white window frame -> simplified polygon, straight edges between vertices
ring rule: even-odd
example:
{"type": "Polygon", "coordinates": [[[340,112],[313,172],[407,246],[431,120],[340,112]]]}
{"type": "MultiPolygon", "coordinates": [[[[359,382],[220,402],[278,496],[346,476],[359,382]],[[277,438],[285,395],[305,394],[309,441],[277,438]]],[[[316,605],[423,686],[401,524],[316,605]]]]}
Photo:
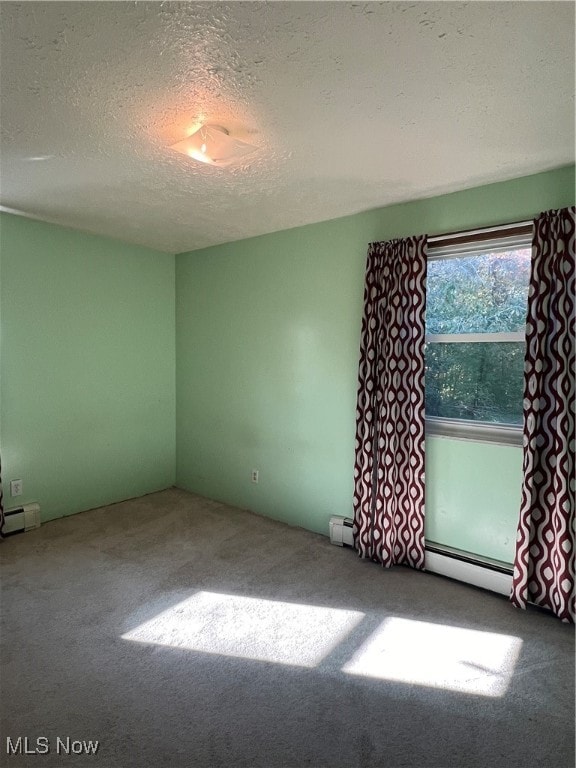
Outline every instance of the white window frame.
{"type": "MultiPolygon", "coordinates": [[[[513,224],[428,238],[427,261],[445,260],[459,257],[485,253],[530,248],[532,244],[531,223],[527,221],[513,224]],[[519,229],[530,229],[529,232],[518,234],[519,229]],[[474,239],[479,235],[483,239],[474,239]],[[490,237],[490,233],[494,233],[494,237],[490,237]],[[510,235],[505,233],[510,229],[510,235]]],[[[482,442],[504,445],[521,446],[523,433],[522,426],[502,423],[482,422],[426,416],[426,435],[431,436],[482,442]]],[[[427,334],[425,338],[426,343],[524,342],[526,333],[520,331],[508,333],[427,334]]]]}

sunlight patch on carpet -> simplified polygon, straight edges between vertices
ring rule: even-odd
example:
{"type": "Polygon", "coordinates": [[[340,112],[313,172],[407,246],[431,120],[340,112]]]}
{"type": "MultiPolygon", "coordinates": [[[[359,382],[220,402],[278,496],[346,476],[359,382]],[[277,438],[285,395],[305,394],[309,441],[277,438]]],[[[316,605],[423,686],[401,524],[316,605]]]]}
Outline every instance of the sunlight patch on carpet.
{"type": "Polygon", "coordinates": [[[521,638],[489,632],[392,617],[385,620],[343,667],[343,671],[349,674],[445,689],[457,692],[494,697],[504,696],[508,688],[522,644],[521,638]]]}
{"type": "Polygon", "coordinates": [[[315,667],[335,648],[365,616],[360,612],[209,592],[199,592],[128,632],[122,635],[122,639],[195,651],[303,667],[315,667]]]}

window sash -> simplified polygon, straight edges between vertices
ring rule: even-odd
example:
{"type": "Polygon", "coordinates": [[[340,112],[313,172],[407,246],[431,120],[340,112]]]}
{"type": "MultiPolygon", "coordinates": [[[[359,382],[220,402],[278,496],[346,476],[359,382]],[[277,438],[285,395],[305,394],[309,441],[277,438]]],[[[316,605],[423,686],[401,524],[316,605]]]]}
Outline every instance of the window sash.
{"type": "Polygon", "coordinates": [[[516,332],[473,333],[453,334],[430,334],[425,336],[425,343],[483,343],[492,342],[496,343],[507,342],[523,342],[525,339],[525,331],[518,331],[516,332]]]}
{"type": "MultiPolygon", "coordinates": [[[[427,257],[429,261],[441,260],[521,249],[532,248],[533,222],[520,222],[520,223],[428,238],[428,252],[427,257]]],[[[471,421],[427,416],[425,420],[427,437],[458,439],[492,443],[501,445],[522,446],[523,430],[520,425],[471,421]]],[[[523,331],[516,332],[445,334],[426,334],[425,339],[426,344],[441,343],[522,342],[526,339],[523,331]]]]}
{"type": "Polygon", "coordinates": [[[438,259],[531,247],[532,242],[533,222],[520,222],[520,223],[446,235],[428,237],[428,259],[433,260],[438,259]]]}
{"type": "Polygon", "coordinates": [[[440,437],[490,443],[502,445],[517,446],[522,447],[523,431],[522,426],[509,424],[471,421],[458,419],[451,419],[440,417],[425,417],[425,432],[427,437],[440,437]]]}

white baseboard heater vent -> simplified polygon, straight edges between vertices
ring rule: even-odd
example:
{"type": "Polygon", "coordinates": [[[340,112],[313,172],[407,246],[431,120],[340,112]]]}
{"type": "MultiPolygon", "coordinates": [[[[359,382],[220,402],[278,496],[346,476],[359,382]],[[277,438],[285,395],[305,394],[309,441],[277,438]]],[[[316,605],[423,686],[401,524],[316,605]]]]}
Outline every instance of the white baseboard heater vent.
{"type": "MultiPolygon", "coordinates": [[[[507,596],[511,594],[512,580],[512,567],[504,563],[474,555],[470,553],[427,542],[425,556],[425,570],[437,574],[477,586],[507,596]]],[[[329,526],[331,543],[340,546],[353,546],[353,519],[344,517],[331,516],[329,526]]]]}
{"type": "Polygon", "coordinates": [[[338,546],[353,546],[353,519],[337,516],[332,516],[329,522],[330,542],[338,546]]]}
{"type": "Polygon", "coordinates": [[[12,535],[40,527],[40,507],[38,503],[31,503],[4,512],[5,520],[2,532],[5,536],[12,535]]]}

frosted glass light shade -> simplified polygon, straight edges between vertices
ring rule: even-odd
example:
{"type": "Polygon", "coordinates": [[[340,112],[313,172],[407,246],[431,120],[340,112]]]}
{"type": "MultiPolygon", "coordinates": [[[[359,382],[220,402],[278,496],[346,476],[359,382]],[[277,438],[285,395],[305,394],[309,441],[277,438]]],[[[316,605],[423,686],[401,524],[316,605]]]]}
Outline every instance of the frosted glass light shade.
{"type": "Polygon", "coordinates": [[[228,166],[238,161],[246,155],[255,151],[256,147],[247,143],[231,137],[226,129],[220,126],[210,125],[204,125],[194,133],[185,139],[174,144],[171,148],[194,159],[212,165],[221,166],[228,166]]]}

